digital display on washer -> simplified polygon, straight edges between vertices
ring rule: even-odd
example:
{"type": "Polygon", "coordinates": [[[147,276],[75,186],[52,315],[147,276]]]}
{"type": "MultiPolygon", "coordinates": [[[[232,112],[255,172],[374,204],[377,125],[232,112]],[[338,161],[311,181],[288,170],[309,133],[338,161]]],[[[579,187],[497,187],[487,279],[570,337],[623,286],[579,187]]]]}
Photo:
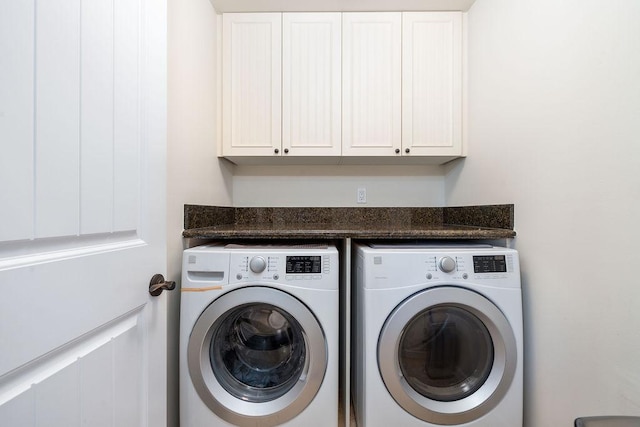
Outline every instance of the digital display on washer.
{"type": "Polygon", "coordinates": [[[321,260],[321,256],[286,256],[286,273],[288,274],[292,273],[299,274],[320,274],[322,264],[321,260]]]}
{"type": "Polygon", "coordinates": [[[494,255],[492,256],[473,256],[474,270],[475,273],[488,273],[507,272],[506,263],[506,259],[505,255],[494,255]]]}

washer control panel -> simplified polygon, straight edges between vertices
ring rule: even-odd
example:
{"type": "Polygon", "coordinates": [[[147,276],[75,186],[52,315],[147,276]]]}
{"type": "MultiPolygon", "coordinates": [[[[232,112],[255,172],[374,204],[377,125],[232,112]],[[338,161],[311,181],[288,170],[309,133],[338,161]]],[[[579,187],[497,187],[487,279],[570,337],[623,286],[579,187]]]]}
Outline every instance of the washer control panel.
{"type": "Polygon", "coordinates": [[[336,277],[338,273],[338,252],[334,249],[323,253],[304,251],[300,253],[293,252],[269,251],[248,253],[244,252],[232,252],[230,258],[230,280],[238,282],[250,282],[257,281],[268,282],[303,283],[311,281],[321,281],[336,277]]]}

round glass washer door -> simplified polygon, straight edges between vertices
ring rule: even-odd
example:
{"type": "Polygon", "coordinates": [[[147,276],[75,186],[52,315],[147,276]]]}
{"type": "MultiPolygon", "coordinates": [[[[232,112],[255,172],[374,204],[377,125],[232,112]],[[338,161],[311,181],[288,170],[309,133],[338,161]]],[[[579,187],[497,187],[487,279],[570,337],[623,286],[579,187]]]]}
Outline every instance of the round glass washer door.
{"type": "Polygon", "coordinates": [[[394,309],[383,326],[378,343],[378,363],[382,378],[389,392],[399,405],[412,415],[426,422],[448,425],[462,424],[478,419],[493,409],[507,392],[515,374],[517,359],[517,348],[514,334],[508,321],[501,311],[488,299],[473,291],[452,286],[427,289],[410,296],[394,309]]]}
{"type": "Polygon", "coordinates": [[[251,425],[274,426],[291,419],[303,411],[316,395],[323,381],[327,366],[327,349],[325,337],[320,324],[310,310],[296,298],[280,290],[266,287],[248,287],[229,292],[216,300],[205,309],[195,324],[188,343],[187,358],[190,377],[199,396],[208,407],[221,418],[235,425],[251,425]]]}

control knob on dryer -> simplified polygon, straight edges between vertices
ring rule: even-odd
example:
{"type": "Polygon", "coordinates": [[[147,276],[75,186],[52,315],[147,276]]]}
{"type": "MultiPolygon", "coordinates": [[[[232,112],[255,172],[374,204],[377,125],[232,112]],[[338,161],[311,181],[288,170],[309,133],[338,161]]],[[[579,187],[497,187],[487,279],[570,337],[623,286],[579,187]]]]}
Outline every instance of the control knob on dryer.
{"type": "Polygon", "coordinates": [[[250,270],[255,273],[260,273],[264,271],[266,267],[266,262],[263,256],[256,256],[251,259],[249,265],[250,270]]]}
{"type": "Polygon", "coordinates": [[[452,272],[456,267],[456,263],[454,259],[448,256],[443,256],[439,261],[439,267],[443,272],[448,273],[452,272]]]}

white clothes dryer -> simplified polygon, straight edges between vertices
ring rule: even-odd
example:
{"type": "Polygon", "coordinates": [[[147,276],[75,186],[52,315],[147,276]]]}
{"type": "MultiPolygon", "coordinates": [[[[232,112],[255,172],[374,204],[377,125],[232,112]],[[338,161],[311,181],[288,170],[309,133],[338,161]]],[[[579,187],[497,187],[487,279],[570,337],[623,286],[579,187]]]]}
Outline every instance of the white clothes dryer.
{"type": "Polygon", "coordinates": [[[223,426],[297,426],[314,427],[337,426],[338,421],[339,267],[338,251],[331,245],[250,246],[215,244],[184,250],[181,301],[180,352],[180,418],[182,427],[223,426]]]}
{"type": "Polygon", "coordinates": [[[351,390],[358,427],[387,427],[393,425],[407,427],[463,426],[468,427],[522,427],[523,387],[523,335],[521,286],[518,254],[516,250],[486,245],[374,245],[356,244],[355,249],[354,352],[352,361],[353,383],[351,390]]]}

